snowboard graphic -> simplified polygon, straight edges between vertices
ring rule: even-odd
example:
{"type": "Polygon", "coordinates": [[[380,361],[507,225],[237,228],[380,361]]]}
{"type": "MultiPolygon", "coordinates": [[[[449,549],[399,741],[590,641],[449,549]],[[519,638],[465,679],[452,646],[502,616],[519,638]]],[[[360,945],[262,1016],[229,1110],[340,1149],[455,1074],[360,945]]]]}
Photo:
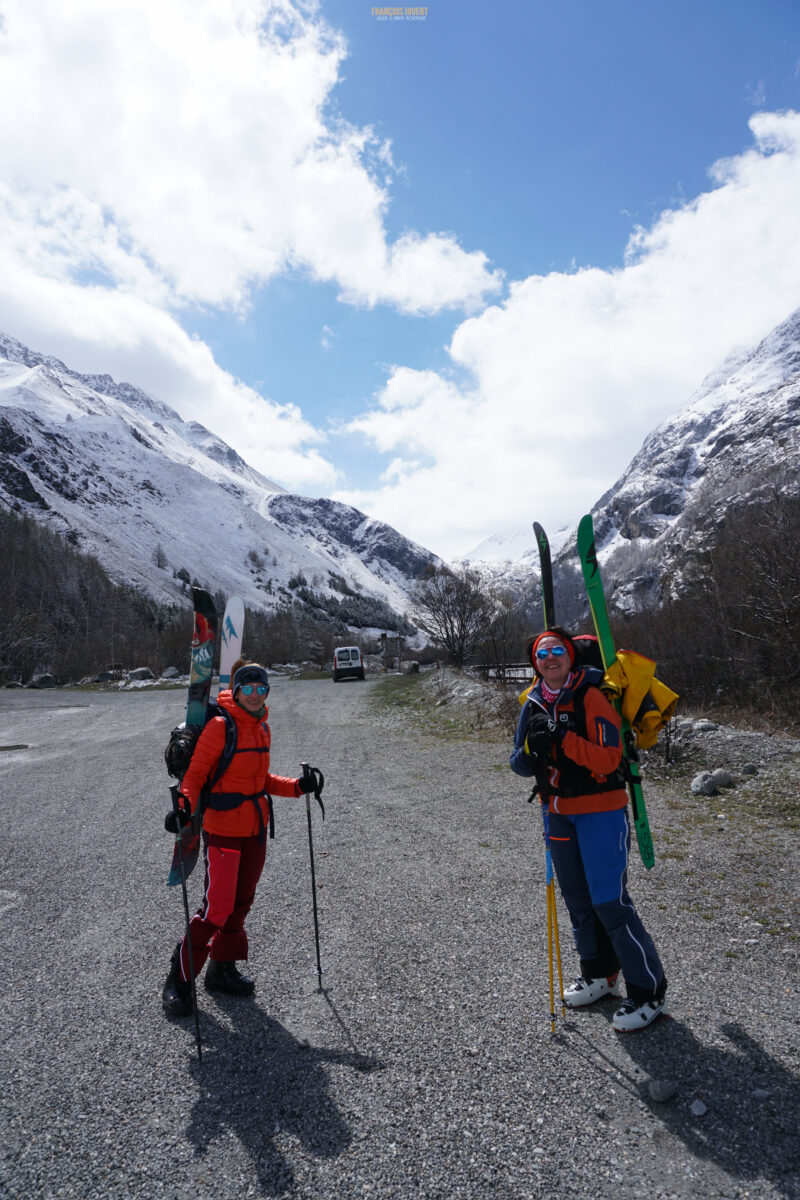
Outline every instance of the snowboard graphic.
{"type": "Polygon", "coordinates": [[[221,629],[221,645],[220,654],[219,685],[220,689],[229,687],[231,680],[231,666],[241,654],[245,615],[244,604],[241,598],[237,596],[230,596],[227,602],[221,629]]]}

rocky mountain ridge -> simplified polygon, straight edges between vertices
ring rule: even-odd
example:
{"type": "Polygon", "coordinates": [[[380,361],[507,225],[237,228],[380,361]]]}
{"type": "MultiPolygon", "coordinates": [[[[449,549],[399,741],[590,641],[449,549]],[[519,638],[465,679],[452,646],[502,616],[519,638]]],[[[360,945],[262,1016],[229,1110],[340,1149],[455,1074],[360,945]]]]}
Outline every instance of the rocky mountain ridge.
{"type": "Polygon", "coordinates": [[[197,422],[185,421],[169,406],[127,383],[117,383],[108,375],[81,375],[54,358],[30,350],[8,335],[0,334],[0,503],[35,517],[99,560],[113,580],[131,583],[165,602],[185,601],[185,576],[190,576],[215,590],[240,594],[248,605],[269,609],[290,598],[301,585],[321,596],[365,596],[401,615],[406,611],[408,590],[422,569],[437,558],[386,525],[336,501],[292,495],[248,465],[231,447],[197,422]]]}
{"type": "MultiPolygon", "coordinates": [[[[729,513],[769,501],[775,490],[796,494],[800,489],[800,308],[753,348],[729,358],[707,377],[685,407],[650,433],[622,475],[592,508],[596,541],[610,607],[631,613],[680,593],[729,513]]],[[[559,615],[567,622],[585,619],[587,611],[576,551],[576,529],[551,536],[559,615]]],[[[538,571],[538,558],[531,533],[531,548],[509,563],[494,554],[491,562],[469,561],[486,581],[502,587],[531,589],[531,573],[538,571]]]]}
{"type": "Polygon", "coordinates": [[[730,360],[706,378],[687,406],[651,433],[624,473],[593,508],[597,550],[613,579],[613,601],[620,610],[635,611],[648,602],[678,594],[700,551],[713,542],[714,534],[730,510],[764,502],[772,489],[800,491],[800,309],[796,310],[753,349],[730,360]]]}

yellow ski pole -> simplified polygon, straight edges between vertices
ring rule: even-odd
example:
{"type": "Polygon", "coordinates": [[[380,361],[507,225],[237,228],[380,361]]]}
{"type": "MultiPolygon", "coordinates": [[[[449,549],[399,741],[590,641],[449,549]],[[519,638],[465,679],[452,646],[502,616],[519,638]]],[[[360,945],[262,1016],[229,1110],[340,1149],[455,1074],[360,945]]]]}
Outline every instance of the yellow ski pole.
{"type": "Polygon", "coordinates": [[[555,1033],[554,987],[553,960],[553,903],[552,884],[548,881],[547,888],[547,919],[548,923],[547,934],[548,947],[549,979],[550,1014],[551,1020],[551,1032],[555,1033]]]}
{"type": "Polygon", "coordinates": [[[566,1014],[565,1006],[563,1000],[564,990],[561,959],[556,900],[555,891],[554,880],[551,875],[550,887],[551,891],[552,919],[557,962],[559,993],[562,999],[562,1018],[565,1018],[566,1014]]]}

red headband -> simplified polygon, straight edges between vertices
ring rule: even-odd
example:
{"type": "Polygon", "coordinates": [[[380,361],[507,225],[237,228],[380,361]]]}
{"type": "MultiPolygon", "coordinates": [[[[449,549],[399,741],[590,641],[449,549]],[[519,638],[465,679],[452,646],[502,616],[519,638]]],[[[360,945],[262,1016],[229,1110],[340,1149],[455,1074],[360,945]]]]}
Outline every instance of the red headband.
{"type": "Polygon", "coordinates": [[[531,655],[532,663],[535,668],[536,662],[536,653],[538,645],[546,638],[553,638],[565,647],[570,660],[570,667],[574,666],[575,658],[575,651],[571,641],[563,638],[555,632],[549,631],[545,631],[536,638],[532,646],[531,655]]]}

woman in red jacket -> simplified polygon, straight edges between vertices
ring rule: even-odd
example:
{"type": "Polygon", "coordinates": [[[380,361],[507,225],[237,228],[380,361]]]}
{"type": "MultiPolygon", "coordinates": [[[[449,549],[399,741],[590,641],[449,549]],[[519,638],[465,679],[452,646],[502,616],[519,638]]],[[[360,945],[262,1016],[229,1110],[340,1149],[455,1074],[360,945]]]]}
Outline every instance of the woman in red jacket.
{"type": "Polygon", "coordinates": [[[620,971],[626,982],[627,998],[612,1016],[613,1027],[622,1033],[644,1028],[665,1011],[666,977],[654,944],[644,927],[627,890],[627,871],[630,837],[619,716],[600,689],[604,672],[575,664],[575,644],[564,630],[549,630],[533,642],[531,654],[537,678],[529,690],[519,720],[510,765],[517,774],[537,777],[544,806],[545,834],[562,895],[568,908],[582,973],[563,993],[564,1003],[571,1009],[591,1004],[607,995],[618,996],[620,971]]]}
{"type": "MultiPolygon", "coordinates": [[[[231,689],[222,691],[216,701],[236,723],[236,747],[231,762],[208,795],[203,818],[205,877],[203,902],[189,924],[194,971],[198,973],[210,955],[204,983],[208,990],[248,996],[254,989],[254,981],[237,970],[236,961],[248,958],[248,939],[243,925],[253,902],[266,855],[266,833],[270,820],[269,794],[297,798],[314,786],[313,781],[270,774],[270,732],[267,720],[266,699],[270,689],[266,668],[259,664],[247,662],[234,671],[231,689]]],[[[189,767],[181,781],[179,790],[188,810],[196,811],[204,785],[217,767],[226,742],[226,719],[219,715],[210,720],[199,737],[189,767]]],[[[185,935],[175,948],[162,996],[165,1011],[172,1016],[189,1016],[193,1011],[188,949],[185,935]]],[[[165,819],[166,828],[175,834],[189,814],[170,812],[165,819]]]]}

